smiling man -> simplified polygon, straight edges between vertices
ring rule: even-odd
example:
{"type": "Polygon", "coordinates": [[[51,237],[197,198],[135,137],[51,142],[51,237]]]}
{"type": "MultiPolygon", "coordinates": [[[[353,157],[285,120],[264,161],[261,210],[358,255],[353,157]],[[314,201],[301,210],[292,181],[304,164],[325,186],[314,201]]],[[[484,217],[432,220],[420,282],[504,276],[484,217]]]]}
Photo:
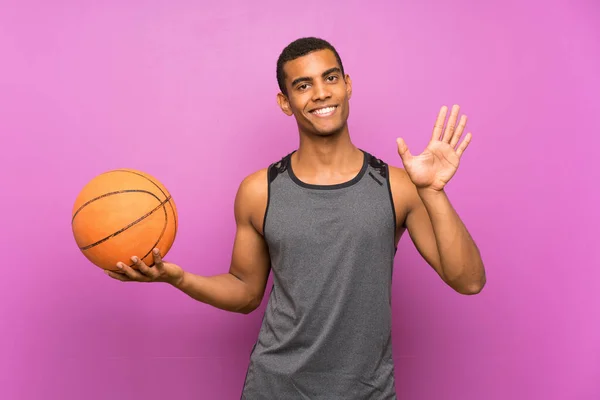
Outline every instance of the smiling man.
{"type": "Polygon", "coordinates": [[[268,275],[272,271],[274,281],[257,341],[253,347],[241,399],[396,399],[391,337],[392,316],[391,307],[392,268],[398,242],[406,230],[422,256],[444,282],[456,292],[467,295],[479,293],[485,285],[485,271],[478,249],[444,192],[444,187],[457,170],[461,156],[472,138],[468,133],[460,143],[467,117],[458,118],[460,108],[453,106],[446,125],[447,107],[442,107],[434,126],[429,145],[419,156],[412,156],[402,138],[397,139],[398,154],[404,168],[393,167],[351,143],[347,122],[353,85],[334,46],[319,38],[302,38],[288,45],[277,61],[278,105],[284,113],[295,118],[299,135],[299,147],[268,167],[249,175],[240,185],[235,202],[236,235],[228,273],[207,277],[189,273],[179,266],[162,260],[159,252],[154,252],[154,267],[147,267],[135,256],[133,268],[119,262],[120,271],[108,274],[121,281],[167,282],[197,300],[228,311],[250,313],[259,306],[264,296],[268,275]]]}

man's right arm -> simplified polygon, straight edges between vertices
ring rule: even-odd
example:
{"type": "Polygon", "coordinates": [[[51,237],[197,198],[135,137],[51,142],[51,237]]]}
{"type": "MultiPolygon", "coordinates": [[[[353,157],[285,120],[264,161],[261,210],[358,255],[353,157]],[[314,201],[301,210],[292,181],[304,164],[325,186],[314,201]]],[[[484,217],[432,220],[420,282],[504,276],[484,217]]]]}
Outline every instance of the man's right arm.
{"type": "Polygon", "coordinates": [[[181,281],[174,286],[191,297],[199,301],[224,310],[247,314],[253,311],[260,305],[263,298],[270,270],[270,259],[267,245],[262,234],[262,225],[268,197],[267,172],[265,168],[243,179],[236,195],[234,207],[236,226],[236,232],[229,271],[223,274],[207,277],[184,272],[181,281]]]}

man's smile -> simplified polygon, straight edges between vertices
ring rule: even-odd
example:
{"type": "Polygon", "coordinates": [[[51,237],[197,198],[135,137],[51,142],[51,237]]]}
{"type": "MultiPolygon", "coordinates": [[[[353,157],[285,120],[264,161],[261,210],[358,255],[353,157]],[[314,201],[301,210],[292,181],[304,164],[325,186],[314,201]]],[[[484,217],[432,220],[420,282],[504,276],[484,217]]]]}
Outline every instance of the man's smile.
{"type": "Polygon", "coordinates": [[[328,106],[319,108],[310,111],[311,114],[320,117],[326,117],[330,116],[334,113],[337,108],[337,106],[328,106]]]}

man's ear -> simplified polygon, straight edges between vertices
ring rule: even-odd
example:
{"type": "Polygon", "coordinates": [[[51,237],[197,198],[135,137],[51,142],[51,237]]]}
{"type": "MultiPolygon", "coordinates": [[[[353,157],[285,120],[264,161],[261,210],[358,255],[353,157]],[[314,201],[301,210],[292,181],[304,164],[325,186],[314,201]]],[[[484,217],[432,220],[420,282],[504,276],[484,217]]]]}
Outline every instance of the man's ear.
{"type": "Polygon", "coordinates": [[[290,116],[293,114],[291,108],[288,98],[283,93],[279,92],[277,95],[277,101],[281,109],[286,115],[290,116]]]}
{"type": "Polygon", "coordinates": [[[349,100],[352,96],[352,81],[349,75],[347,74],[345,75],[346,89],[348,96],[349,100]]]}

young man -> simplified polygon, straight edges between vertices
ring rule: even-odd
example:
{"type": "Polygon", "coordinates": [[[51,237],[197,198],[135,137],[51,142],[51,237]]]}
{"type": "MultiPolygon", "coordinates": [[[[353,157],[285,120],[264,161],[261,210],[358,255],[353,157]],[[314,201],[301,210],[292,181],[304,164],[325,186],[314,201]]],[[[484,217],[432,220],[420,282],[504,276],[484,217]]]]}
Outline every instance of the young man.
{"type": "Polygon", "coordinates": [[[434,125],[430,143],[422,154],[413,157],[402,139],[396,141],[404,169],[393,167],[353,145],[347,126],[352,84],[335,49],[326,41],[315,38],[302,38],[291,43],[282,51],[277,64],[277,77],[281,91],[276,98],[281,110],[296,120],[300,138],[299,148],[266,168],[250,175],[241,182],[235,201],[235,217],[237,229],[229,273],[208,277],[194,275],[175,264],[163,261],[158,253],[154,253],[154,267],[148,267],[132,256],[133,268],[119,262],[119,272],[108,272],[111,277],[124,281],[167,282],[198,301],[229,311],[251,313],[262,301],[269,272],[273,271],[274,282],[257,342],[253,348],[242,395],[242,399],[395,399],[394,367],[391,342],[391,294],[392,268],[398,242],[406,229],[419,252],[445,283],[460,294],[477,294],[485,285],[484,266],[477,248],[444,192],[444,187],[457,170],[460,158],[472,137],[468,133],[460,144],[467,117],[458,118],[459,107],[453,106],[446,126],[447,109],[443,106],[434,125]]]}

